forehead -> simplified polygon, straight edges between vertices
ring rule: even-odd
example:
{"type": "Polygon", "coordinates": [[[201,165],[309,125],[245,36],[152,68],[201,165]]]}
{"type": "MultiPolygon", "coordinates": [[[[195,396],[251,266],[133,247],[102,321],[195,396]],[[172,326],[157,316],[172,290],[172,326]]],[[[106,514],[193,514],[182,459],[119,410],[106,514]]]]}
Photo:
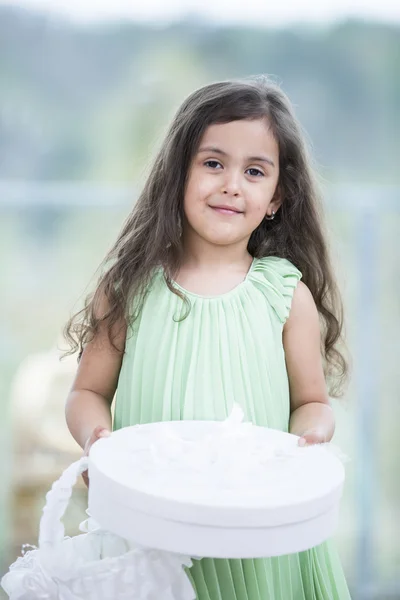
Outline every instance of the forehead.
{"type": "Polygon", "coordinates": [[[219,148],[230,154],[236,154],[253,155],[261,153],[267,153],[276,157],[279,153],[278,145],[267,119],[258,119],[256,120],[239,120],[221,124],[214,124],[209,126],[204,133],[199,146],[214,146],[219,148]]]}

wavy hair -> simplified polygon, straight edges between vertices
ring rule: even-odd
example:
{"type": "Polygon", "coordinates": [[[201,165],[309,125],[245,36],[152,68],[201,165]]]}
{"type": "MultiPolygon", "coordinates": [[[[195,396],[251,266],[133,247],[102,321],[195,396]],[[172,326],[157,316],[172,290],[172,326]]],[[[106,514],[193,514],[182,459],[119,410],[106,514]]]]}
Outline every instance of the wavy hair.
{"type": "Polygon", "coordinates": [[[265,76],[245,80],[217,82],[204,86],[190,95],[178,110],[155,160],[149,176],[140,195],[113,246],[102,263],[102,272],[94,292],[86,298],[84,307],[68,321],[64,333],[70,346],[69,355],[79,350],[79,357],[85,346],[97,334],[101,323],[106,323],[110,342],[115,346],[115,326],[118,322],[131,323],[137,318],[155,269],[162,266],[165,272],[166,282],[173,293],[183,296],[173,285],[172,281],[181,264],[183,251],[180,225],[183,221],[183,204],[186,184],[190,167],[207,126],[239,120],[267,119],[279,147],[280,174],[278,183],[283,201],[273,221],[264,220],[252,234],[248,243],[248,251],[254,257],[276,256],[289,259],[302,273],[302,279],[311,291],[319,313],[321,322],[321,349],[327,381],[332,396],[339,396],[348,370],[342,347],[343,312],[341,299],[330,262],[321,209],[320,195],[313,174],[303,132],[288,98],[278,85],[265,76]]]}

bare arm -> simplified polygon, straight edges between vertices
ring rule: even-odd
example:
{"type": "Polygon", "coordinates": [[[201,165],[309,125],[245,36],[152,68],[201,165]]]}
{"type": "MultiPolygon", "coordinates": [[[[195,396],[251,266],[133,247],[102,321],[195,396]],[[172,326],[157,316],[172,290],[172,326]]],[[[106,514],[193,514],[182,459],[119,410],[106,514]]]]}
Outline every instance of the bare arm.
{"type": "Polygon", "coordinates": [[[335,427],[335,419],[329,401],[323,370],[320,346],[321,342],[319,317],[315,303],[309,290],[301,281],[294,294],[290,315],[284,327],[283,338],[290,389],[291,414],[289,427],[290,432],[305,438],[307,442],[314,443],[330,441],[333,435],[335,427]]]}
{"type": "Polygon", "coordinates": [[[66,419],[69,430],[77,442],[83,449],[88,450],[87,443],[97,427],[99,433],[102,429],[111,430],[112,425],[111,412],[111,404],[117,387],[119,374],[121,367],[124,349],[126,333],[126,327],[122,324],[117,325],[115,329],[116,333],[115,341],[118,351],[112,347],[108,339],[105,323],[99,333],[84,349],[72,387],[66,401],[66,419]]]}

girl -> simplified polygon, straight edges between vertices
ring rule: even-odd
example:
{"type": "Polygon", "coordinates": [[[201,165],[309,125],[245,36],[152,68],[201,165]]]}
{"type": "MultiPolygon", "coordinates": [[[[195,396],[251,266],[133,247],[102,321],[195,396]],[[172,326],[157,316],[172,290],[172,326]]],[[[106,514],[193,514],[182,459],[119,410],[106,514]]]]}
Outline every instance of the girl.
{"type": "MultiPolygon", "coordinates": [[[[87,453],[92,444],[111,429],[110,407],[116,391],[114,429],[134,424],[166,420],[227,418],[234,401],[242,405],[247,419],[259,425],[293,432],[301,437],[300,444],[330,441],[334,431],[334,417],[329,403],[326,379],[337,394],[347,366],[338,348],[342,326],[340,302],[329,263],[312,176],[300,130],[286,95],[265,77],[243,82],[222,82],[208,85],[193,93],[178,110],[144,188],[107,259],[95,293],[87,299],[84,309],[69,322],[65,330],[73,350],[80,349],[79,368],[66,404],[66,419],[72,435],[87,453]]],[[[196,560],[190,574],[199,600],[347,600],[349,595],[337,554],[329,542],[305,552],[281,557],[252,560],[196,560]]]]}

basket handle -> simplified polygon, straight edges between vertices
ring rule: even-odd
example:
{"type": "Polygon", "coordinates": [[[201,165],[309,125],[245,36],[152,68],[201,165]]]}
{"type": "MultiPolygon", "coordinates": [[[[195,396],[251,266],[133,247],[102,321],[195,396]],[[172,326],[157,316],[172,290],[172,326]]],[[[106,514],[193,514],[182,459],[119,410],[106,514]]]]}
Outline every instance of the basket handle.
{"type": "Polygon", "coordinates": [[[39,548],[44,551],[51,551],[61,544],[64,538],[65,532],[64,526],[61,520],[66,510],[72,493],[72,489],[80,475],[88,469],[89,460],[86,456],[73,463],[64,471],[59,479],[53,483],[51,490],[46,494],[46,504],[43,509],[43,514],[40,522],[39,537],[39,548]]]}

